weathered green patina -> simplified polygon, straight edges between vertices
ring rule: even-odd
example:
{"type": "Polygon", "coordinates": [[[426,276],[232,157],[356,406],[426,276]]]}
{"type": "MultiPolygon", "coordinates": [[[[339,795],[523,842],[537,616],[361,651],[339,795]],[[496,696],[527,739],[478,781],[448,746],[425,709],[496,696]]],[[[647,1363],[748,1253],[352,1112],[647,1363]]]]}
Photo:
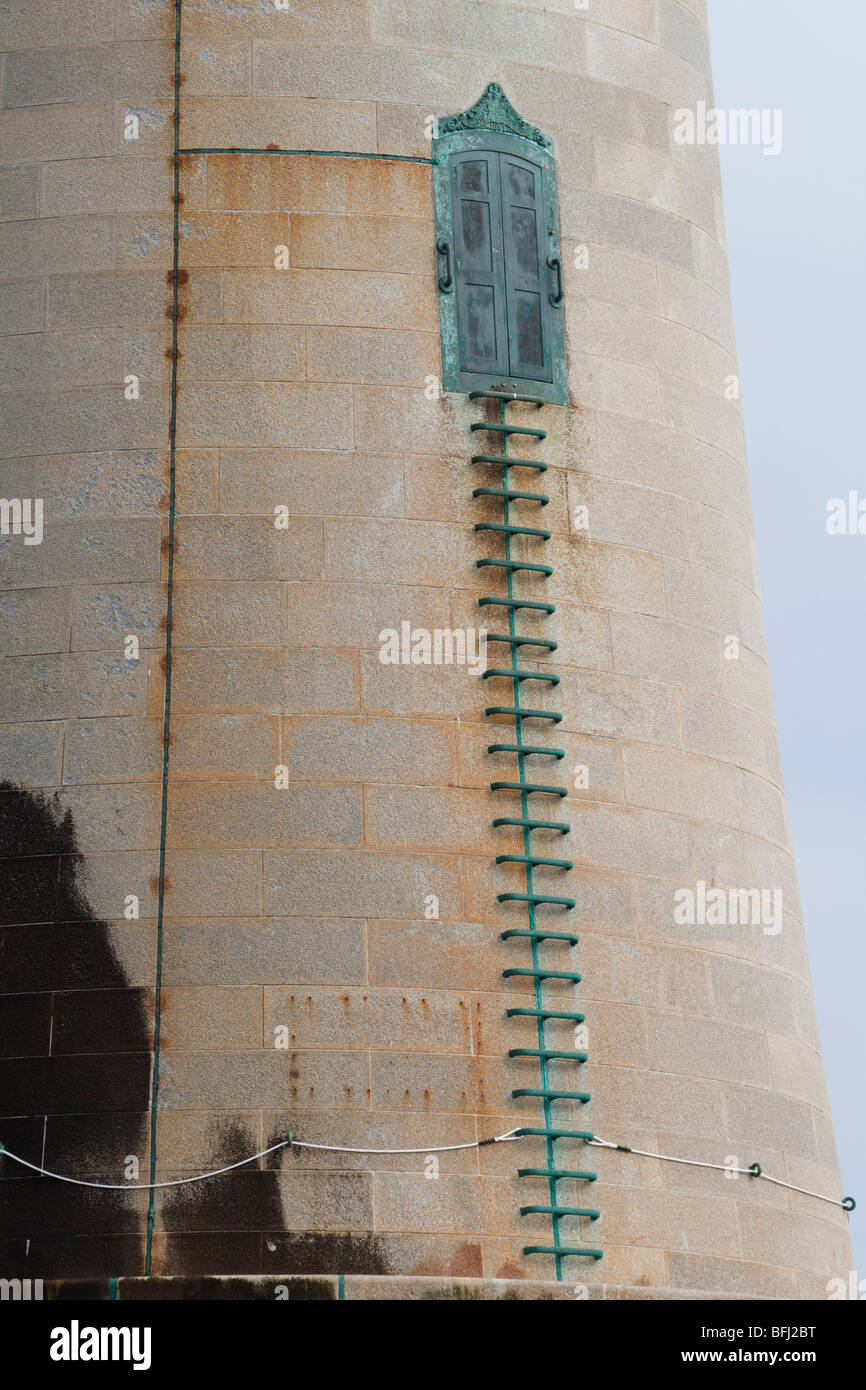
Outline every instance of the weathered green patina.
{"type": "Polygon", "coordinates": [[[563,288],[555,162],[551,138],[521,118],[498,85],[490,83],[479,100],[466,112],[440,119],[433,145],[435,202],[444,390],[460,392],[496,389],[512,392],[530,391],[547,403],[568,404],[563,308],[563,288]]]}

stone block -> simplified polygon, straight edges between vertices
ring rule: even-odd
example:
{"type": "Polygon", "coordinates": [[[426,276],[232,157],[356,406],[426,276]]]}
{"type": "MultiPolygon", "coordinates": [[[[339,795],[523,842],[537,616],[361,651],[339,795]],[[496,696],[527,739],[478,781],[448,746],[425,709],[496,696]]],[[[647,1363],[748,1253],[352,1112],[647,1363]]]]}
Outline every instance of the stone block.
{"type": "MultiPolygon", "coordinates": [[[[197,1053],[238,1049],[248,1050],[261,1046],[263,1034],[263,991],[261,987],[167,987],[162,994],[160,1039],[162,1051],[168,1054],[179,1052],[197,1053]]],[[[160,1162],[165,1163],[165,1154],[160,1154],[160,1162]]]]}
{"type": "Polygon", "coordinates": [[[275,449],[240,450],[222,449],[220,453],[220,511],[224,513],[251,513],[273,517],[275,506],[286,506],[290,514],[328,515],[378,515],[399,516],[403,515],[403,471],[399,455],[275,449]]]}
{"type": "MultiPolygon", "coordinates": [[[[716,213],[715,188],[690,168],[643,145],[596,140],[596,155],[599,189],[619,197],[630,198],[641,204],[663,210],[698,226],[712,236],[716,231],[716,213]]],[[[671,267],[664,265],[661,269],[663,288],[665,284],[664,277],[671,267]]]]}
{"type": "MultiPolygon", "coordinates": [[[[209,208],[250,209],[376,217],[386,206],[390,217],[418,217],[429,223],[431,216],[429,167],[411,162],[318,156],[287,159],[276,156],[233,154],[211,155],[208,160],[208,204],[209,208]]],[[[319,121],[328,104],[318,101],[309,103],[319,121]]],[[[313,135],[313,148],[323,132],[313,135]]]]}
{"type": "Polygon", "coordinates": [[[0,596],[0,652],[5,656],[27,655],[50,652],[61,653],[69,651],[70,615],[70,601],[68,591],[45,588],[8,590],[0,596]]]}
{"type": "MultiPolygon", "coordinates": [[[[293,517],[286,529],[277,529],[272,506],[269,517],[189,517],[177,519],[175,538],[176,551],[175,574],[178,581],[225,581],[251,584],[257,581],[306,580],[320,577],[322,561],[322,523],[314,518],[293,517]]],[[[270,641],[277,641],[279,634],[274,630],[270,641]]]]}
{"type": "Polygon", "coordinates": [[[687,509],[683,500],[670,494],[628,484],[621,481],[613,482],[574,472],[568,477],[569,511],[572,518],[580,505],[588,508],[589,531],[577,533],[592,540],[633,547],[661,553],[682,554],[688,548],[687,509]]]}
{"type": "Polygon", "coordinates": [[[39,180],[40,172],[37,165],[5,165],[0,172],[2,187],[0,194],[0,220],[12,220],[33,218],[38,215],[39,201],[39,180]]]}
{"type": "Polygon", "coordinates": [[[279,1029],[287,1029],[289,1047],[388,1051],[392,1049],[414,1049],[428,1053],[468,1053],[472,1047],[467,999],[447,992],[400,989],[307,987],[299,993],[295,986],[267,987],[264,992],[264,1044],[271,1047],[279,1029]]]}
{"type": "MultiPolygon", "coordinates": [[[[157,324],[166,329],[167,312],[170,308],[170,292],[162,272],[143,270],[134,272],[126,270],[101,274],[52,276],[49,284],[46,321],[49,328],[129,325],[146,323],[157,324]]],[[[181,304],[187,321],[219,322],[222,318],[222,271],[194,269],[182,291],[181,304]]]]}
{"type": "MultiPolygon", "coordinates": [[[[262,97],[228,95],[217,98],[192,96],[183,98],[181,110],[181,140],[184,148],[233,149],[264,149],[271,146],[301,150],[319,148],[357,152],[375,151],[376,145],[376,120],[374,104],[350,99],[341,101],[316,99],[262,97]]],[[[259,163],[273,163],[271,156],[265,156],[259,163]]],[[[209,156],[209,164],[213,167],[214,157],[209,156]]]]}
{"type": "Polygon", "coordinates": [[[97,719],[67,720],[63,752],[63,781],[66,786],[90,783],[137,781],[157,781],[162,775],[163,751],[163,723],[159,718],[131,718],[104,717],[97,719]]]}
{"type": "MultiPolygon", "coordinates": [[[[256,1109],[281,1107],[294,1102],[302,1096],[306,1107],[342,1105],[349,1109],[366,1107],[367,1062],[365,1057],[349,1053],[279,1052],[273,1049],[240,1050],[206,1054],[178,1052],[162,1053],[160,1071],[160,1098],[163,1109],[187,1108],[232,1109],[251,1104],[256,1109]]],[[[317,1175],[297,1175],[297,1181],[317,1175]]]]}
{"type": "Polygon", "coordinates": [[[306,719],[288,718],[283,721],[283,754],[292,778],[318,780],[343,779],[366,783],[374,781],[448,785],[456,781],[456,763],[452,734],[446,724],[419,720],[335,718],[306,719]]]}
{"type": "MultiPolygon", "coordinates": [[[[177,713],[221,713],[229,715],[248,713],[296,713],[357,712],[355,664],[350,654],[337,651],[295,652],[287,658],[282,650],[233,648],[221,650],[179,651],[175,653],[173,683],[173,710],[177,713]]],[[[150,685],[155,696],[159,688],[158,674],[153,674],[150,685]]]]}
{"type": "Polygon", "coordinates": [[[711,97],[708,80],[675,54],[644,39],[593,23],[587,26],[587,69],[589,76],[598,80],[641,92],[674,107],[692,106],[699,100],[711,97]]]}
{"type": "Polygon", "coordinates": [[[96,653],[20,656],[4,661],[7,669],[0,698],[0,722],[13,722],[24,709],[36,720],[55,720],[74,716],[91,717],[142,713],[144,703],[144,673],[141,662],[96,653]]]}
{"type": "Polygon", "coordinates": [[[184,582],[179,584],[174,597],[172,626],[173,642],[183,648],[201,647],[206,648],[277,647],[284,633],[285,615],[285,588],[278,580],[235,581],[205,577],[200,580],[184,576],[184,582]]]}
{"type": "Polygon", "coordinates": [[[361,805],[358,791],[348,787],[292,785],[282,790],[275,790],[272,779],[265,785],[181,783],[169,788],[169,819],[174,848],[267,847],[272,848],[291,845],[358,845],[361,839],[361,805]]]}
{"type": "Polygon", "coordinates": [[[369,917],[392,917],[396,914],[408,918],[423,914],[429,895],[439,898],[440,917],[444,920],[458,918],[460,910],[460,892],[457,860],[453,856],[316,850],[301,849],[290,853],[270,850],[264,852],[264,910],[266,917],[284,914],[289,903],[298,903],[307,911],[340,916],[350,909],[369,917]]]}
{"type": "Polygon", "coordinates": [[[9,282],[0,287],[0,330],[4,335],[29,333],[38,331],[43,327],[44,307],[44,285],[42,280],[9,282]]]}
{"type": "Polygon", "coordinates": [[[56,785],[60,779],[60,768],[63,733],[62,723],[14,724],[0,725],[0,766],[3,770],[3,780],[29,786],[45,786],[56,785]]]}
{"type": "MultiPolygon", "coordinates": [[[[71,650],[76,651],[122,651],[125,635],[137,635],[142,650],[164,649],[165,594],[158,583],[122,583],[115,585],[109,583],[99,586],[77,585],[71,594],[71,650]]],[[[118,566],[117,573],[123,573],[122,568],[118,566]]]]}
{"type": "Polygon", "coordinates": [[[95,102],[109,97],[133,103],[169,96],[172,90],[173,76],[163,42],[145,40],[132,44],[101,42],[85,47],[44,48],[40,46],[28,51],[17,50],[7,56],[5,78],[5,103],[7,107],[42,107],[50,104],[95,102]]]}
{"type": "MultiPolygon", "coordinates": [[[[166,985],[222,986],[284,983],[288,960],[296,984],[333,984],[341,987],[364,982],[365,968],[362,922],[352,919],[332,920],[277,916],[265,919],[173,918],[166,920],[164,976],[166,985]]],[[[242,1106],[249,1104],[249,1097],[242,1098],[242,1106]]]]}
{"type": "Polygon", "coordinates": [[[518,51],[527,51],[540,66],[565,67],[571,72],[583,68],[584,32],[576,16],[529,8],[517,11],[502,5],[494,23],[483,5],[471,0],[445,0],[433,10],[425,10],[420,15],[409,0],[374,0],[370,20],[370,34],[374,43],[394,45],[402,49],[416,48],[456,55],[470,54],[511,56],[518,51]]]}

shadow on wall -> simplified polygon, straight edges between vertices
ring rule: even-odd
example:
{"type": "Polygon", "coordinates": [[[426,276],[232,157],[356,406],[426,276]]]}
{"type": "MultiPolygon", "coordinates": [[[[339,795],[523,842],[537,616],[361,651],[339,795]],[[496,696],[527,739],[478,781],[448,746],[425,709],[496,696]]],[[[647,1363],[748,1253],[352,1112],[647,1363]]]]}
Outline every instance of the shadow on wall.
{"type": "MultiPolygon", "coordinates": [[[[13,1153],[49,1169],[95,1181],[123,1182],[129,1156],[137,1157],[139,1173],[129,1181],[148,1181],[153,989],[129,986],[115,952],[110,923],[96,919],[81,885],[82,865],[72,814],[53,797],[2,782],[0,789],[0,1138],[13,1153]]],[[[246,1168],[217,1179],[156,1194],[153,1274],[386,1273],[376,1236],[284,1231],[277,1153],[266,1168],[246,1168]]],[[[93,1279],[144,1273],[148,1193],[82,1189],[31,1174],[8,1159],[0,1158],[0,1277],[93,1279]]],[[[223,1124],[214,1116],[207,1168],[235,1162],[258,1147],[257,1138],[240,1123],[223,1124]]],[[[122,929],[152,932],[152,925],[123,922],[122,929]]],[[[163,1167],[162,1177],[189,1175],[163,1167]]]]}

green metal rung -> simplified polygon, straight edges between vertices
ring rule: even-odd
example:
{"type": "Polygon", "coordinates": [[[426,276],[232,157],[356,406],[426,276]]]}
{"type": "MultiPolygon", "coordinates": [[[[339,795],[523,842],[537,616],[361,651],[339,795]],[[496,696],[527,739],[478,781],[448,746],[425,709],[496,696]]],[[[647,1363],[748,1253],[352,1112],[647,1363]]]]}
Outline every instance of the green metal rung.
{"type": "Polygon", "coordinates": [[[583,977],[579,972],[559,971],[543,968],[522,968],[512,967],[501,972],[502,978],[506,979],[513,978],[533,978],[541,981],[548,980],[565,980],[575,984],[580,983],[583,977]]]}
{"type": "MultiPolygon", "coordinates": [[[[509,1050],[508,1054],[509,1058],[528,1056],[546,1060],[568,1060],[583,1063],[588,1060],[588,1054],[583,1052],[520,1048],[509,1050]]],[[[517,1132],[523,1134],[548,1134],[547,1130],[526,1130],[517,1132]]],[[[593,1139],[595,1135],[569,1134],[568,1137],[593,1139]]]]}
{"type": "Polygon", "coordinates": [[[565,942],[572,946],[576,946],[579,942],[578,936],[571,933],[563,933],[532,929],[510,929],[499,934],[501,940],[508,940],[514,938],[534,939],[538,941],[549,940],[565,942]]]}
{"type": "Polygon", "coordinates": [[[515,636],[503,634],[494,634],[488,633],[487,640],[488,644],[494,642],[508,644],[515,648],[526,646],[532,646],[541,647],[552,652],[558,649],[558,644],[555,640],[522,635],[515,636]]]}
{"type": "Polygon", "coordinates": [[[495,818],[492,823],[493,828],[498,828],[504,826],[512,826],[532,830],[543,829],[557,831],[563,834],[569,833],[571,826],[569,824],[525,818],[495,818]]]}
{"type": "Polygon", "coordinates": [[[495,464],[507,467],[517,466],[521,467],[532,468],[542,473],[548,470],[547,463],[503,454],[497,455],[489,455],[479,454],[471,457],[472,464],[483,463],[495,464]]]}
{"type": "Polygon", "coordinates": [[[497,497],[507,501],[516,500],[537,501],[543,506],[548,505],[550,499],[548,495],[504,488],[481,487],[473,490],[472,495],[473,500],[483,496],[497,497]]]}
{"type": "Polygon", "coordinates": [[[528,1205],[520,1208],[520,1215],[537,1214],[546,1214],[559,1217],[583,1217],[593,1221],[599,1220],[600,1212],[595,1209],[540,1205],[528,1205]]]}
{"type": "Polygon", "coordinates": [[[484,422],[475,422],[470,425],[470,433],[486,431],[498,433],[504,436],[516,435],[529,436],[543,440],[547,437],[547,431],[530,427],[501,424],[496,424],[486,421],[484,422]]]}
{"type": "MultiPolygon", "coordinates": [[[[546,970],[541,966],[528,966],[523,969],[519,966],[511,966],[506,970],[502,970],[502,980],[569,980],[571,984],[580,984],[583,977],[579,970],[546,970]]],[[[532,1056],[538,1055],[532,1052],[532,1056]]]]}
{"type": "Polygon", "coordinates": [[[525,894],[510,892],[497,894],[497,901],[502,902],[512,901],[529,903],[534,906],[541,905],[549,905],[560,906],[568,910],[573,910],[576,905],[575,900],[569,898],[530,893],[525,894]]]}
{"type": "Polygon", "coordinates": [[[532,718],[547,720],[555,724],[562,722],[563,716],[561,712],[553,711],[542,711],[531,709],[524,709],[512,707],[497,706],[485,708],[485,716],[503,715],[513,717],[517,720],[532,718]]]}
{"type": "Polygon", "coordinates": [[[546,529],[498,523],[483,522],[474,524],[474,531],[479,532],[492,532],[509,535],[525,535],[539,538],[545,541],[550,540],[552,533],[546,529]]]}
{"type": "Polygon", "coordinates": [[[522,863],[530,867],[548,867],[561,868],[567,871],[573,868],[573,862],[562,859],[524,855],[507,854],[498,856],[494,859],[496,864],[511,862],[516,863],[522,863]]]}
{"type": "Polygon", "coordinates": [[[488,754],[492,754],[504,752],[519,754],[526,756],[536,755],[541,756],[549,756],[559,760],[565,759],[565,751],[561,749],[530,745],[508,744],[490,744],[487,749],[488,754]]]}
{"type": "Polygon", "coordinates": [[[514,610],[525,609],[543,612],[551,616],[556,610],[554,605],[538,601],[500,597],[485,596],[477,600],[478,607],[491,606],[502,606],[514,610]]]}
{"type": "Polygon", "coordinates": [[[554,571],[552,567],[533,563],[507,560],[487,559],[480,559],[476,561],[476,568],[500,568],[512,573],[523,571],[542,574],[546,577],[551,577],[554,571]]]}
{"type": "Polygon", "coordinates": [[[503,401],[507,404],[514,402],[521,402],[535,405],[539,409],[546,403],[540,398],[532,396],[495,390],[486,391],[476,390],[469,393],[469,400],[485,399],[503,401]]]}
{"type": "Polygon", "coordinates": [[[487,668],[482,674],[483,679],[488,679],[496,677],[515,679],[520,683],[529,680],[535,680],[548,683],[555,686],[561,683],[561,677],[555,674],[523,670],[519,668],[487,668]]]}
{"type": "Polygon", "coordinates": [[[553,1020],[568,1021],[580,1024],[585,1021],[585,1015],[566,1011],[555,1011],[546,1009],[524,1008],[515,1008],[506,1010],[506,1017],[521,1016],[538,1018],[542,1020],[553,1020]]]}
{"type": "Polygon", "coordinates": [[[544,784],[536,784],[506,781],[498,781],[490,784],[490,790],[495,791],[509,790],[523,792],[527,794],[545,794],[554,795],[562,798],[567,796],[569,789],[558,786],[551,786],[544,784]]]}
{"type": "Polygon", "coordinates": [[[581,1140],[589,1142],[595,1139],[594,1133],[587,1131],[576,1131],[553,1128],[533,1128],[522,1128],[515,1131],[516,1137],[545,1137],[553,1140],[566,1139],[581,1140]]]}
{"type": "Polygon", "coordinates": [[[595,1260],[603,1259],[603,1251],[592,1248],[582,1248],[557,1245],[549,1246],[534,1246],[523,1247],[523,1255],[538,1254],[545,1254],[560,1257],[590,1257],[595,1260]]]}
{"type": "Polygon", "coordinates": [[[539,1177],[552,1179],[556,1181],[563,1180],[569,1180],[593,1182],[597,1181],[597,1174],[589,1171],[535,1168],[517,1169],[517,1177],[539,1177]]]}
{"type": "Polygon", "coordinates": [[[512,1098],[533,1097],[552,1100],[564,1100],[575,1101],[586,1104],[592,1099],[589,1093],[572,1091],[564,1091],[547,1088],[521,1088],[512,1090],[512,1098]]]}

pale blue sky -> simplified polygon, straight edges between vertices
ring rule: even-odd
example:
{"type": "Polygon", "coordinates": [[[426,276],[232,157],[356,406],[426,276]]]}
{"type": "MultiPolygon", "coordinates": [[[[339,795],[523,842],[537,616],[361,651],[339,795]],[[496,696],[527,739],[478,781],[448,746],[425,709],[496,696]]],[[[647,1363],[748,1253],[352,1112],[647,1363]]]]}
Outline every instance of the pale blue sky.
{"type": "Polygon", "coordinates": [[[866,500],[866,347],[866,133],[863,110],[866,4],[854,0],[709,0],[716,106],[784,108],[784,151],[773,159],[754,147],[721,149],[727,228],[759,559],[779,731],[818,1010],[845,1191],[861,1203],[851,1222],[861,1279],[866,1277],[866,1121],[863,1102],[866,1067],[866,944],[863,931],[866,848],[866,536],[829,536],[825,531],[825,502],[855,489],[866,500]]]}

